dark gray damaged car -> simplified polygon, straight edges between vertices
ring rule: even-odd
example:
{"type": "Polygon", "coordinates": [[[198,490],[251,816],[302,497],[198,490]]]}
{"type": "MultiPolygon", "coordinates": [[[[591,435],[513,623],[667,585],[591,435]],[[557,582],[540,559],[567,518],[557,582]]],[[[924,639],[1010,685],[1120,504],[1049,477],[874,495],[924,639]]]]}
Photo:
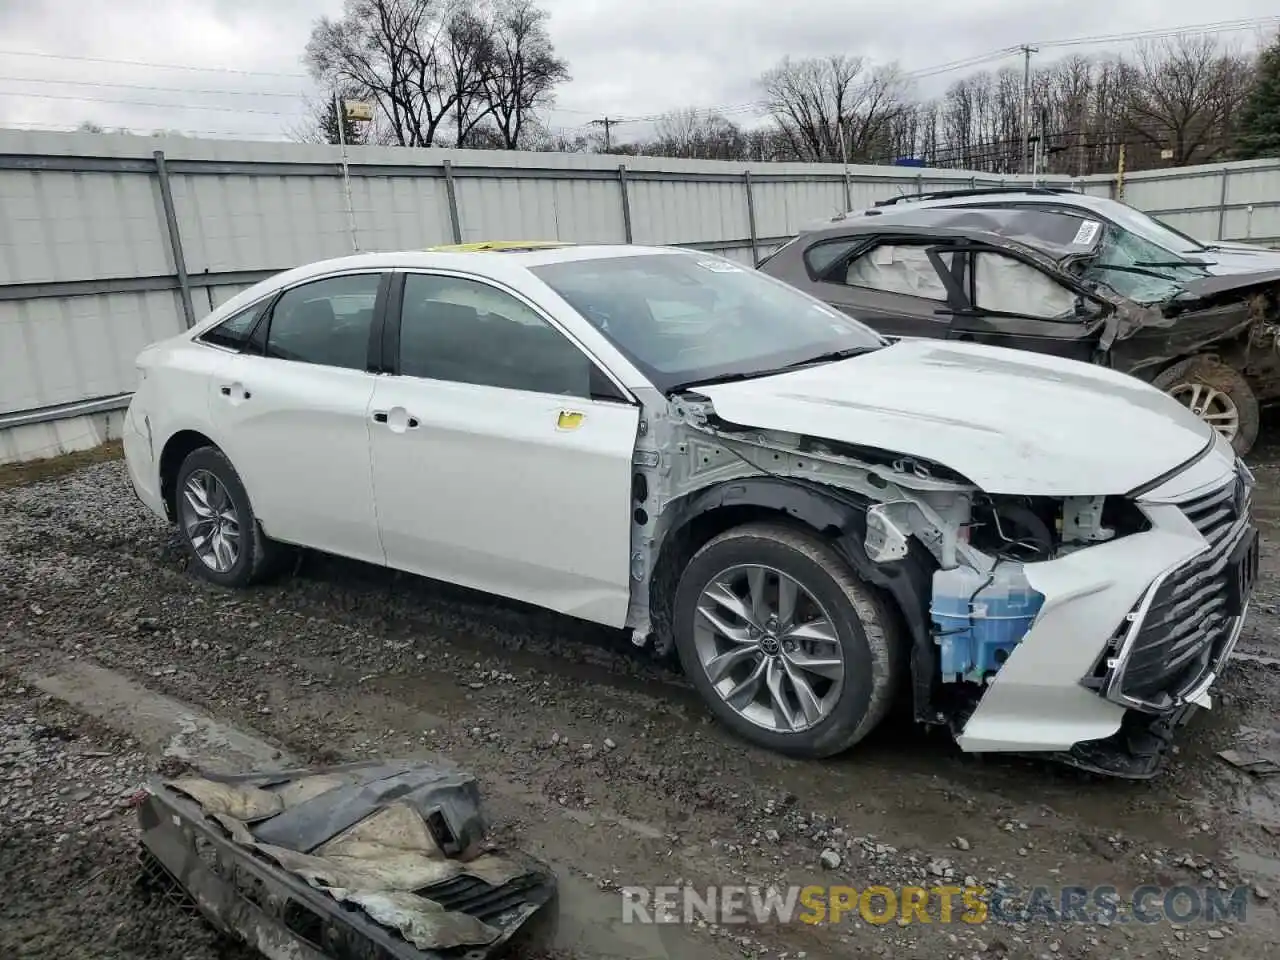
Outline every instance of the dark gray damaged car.
{"type": "Polygon", "coordinates": [[[1213,276],[1206,260],[1177,256],[1118,226],[1078,211],[1035,207],[895,208],[891,206],[844,215],[800,234],[758,265],[761,269],[860,319],[887,337],[961,339],[1052,354],[1113,367],[1143,379],[1175,396],[1230,440],[1239,454],[1249,451],[1258,436],[1259,406],[1280,398],[1280,269],[1213,276]]]}

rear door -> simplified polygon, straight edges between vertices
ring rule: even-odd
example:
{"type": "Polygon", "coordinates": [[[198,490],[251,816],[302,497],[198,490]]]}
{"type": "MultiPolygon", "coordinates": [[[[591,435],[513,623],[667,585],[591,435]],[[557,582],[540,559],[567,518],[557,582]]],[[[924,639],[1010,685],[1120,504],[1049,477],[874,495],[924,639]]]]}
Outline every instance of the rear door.
{"type": "MultiPolygon", "coordinates": [[[[862,235],[854,240],[827,240],[810,247],[805,254],[806,264],[815,280],[810,292],[890,338],[921,338],[946,337],[948,327],[948,288],[927,250],[937,242],[912,238],[882,237],[869,239],[862,235]]],[[[950,254],[943,249],[942,266],[949,269],[952,262],[950,254]]]]}
{"type": "Polygon", "coordinates": [[[224,451],[240,474],[257,515],[270,537],[371,562],[384,563],[374,507],[370,466],[368,412],[376,378],[368,369],[375,314],[382,302],[390,273],[365,271],[308,281],[283,292],[274,302],[240,353],[229,354],[214,383],[210,412],[224,451]]]}
{"type": "Polygon", "coordinates": [[[956,306],[947,325],[947,337],[1054,355],[1084,361],[1092,361],[1106,312],[1111,308],[1029,262],[996,248],[974,247],[961,254],[964,265],[957,288],[952,278],[948,279],[956,306]]]}

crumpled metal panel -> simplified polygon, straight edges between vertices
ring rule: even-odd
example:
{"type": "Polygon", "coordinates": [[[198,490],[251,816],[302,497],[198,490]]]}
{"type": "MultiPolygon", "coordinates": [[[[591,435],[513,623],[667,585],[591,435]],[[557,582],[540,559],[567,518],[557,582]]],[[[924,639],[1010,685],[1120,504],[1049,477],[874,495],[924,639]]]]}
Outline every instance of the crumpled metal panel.
{"type": "Polygon", "coordinates": [[[270,957],[419,960],[461,955],[470,960],[499,955],[532,926],[526,922],[553,904],[555,888],[549,869],[525,855],[488,848],[476,779],[465,773],[410,760],[356,764],[316,771],[303,770],[227,777],[190,776],[152,783],[139,811],[144,849],[214,924],[270,957]]]}

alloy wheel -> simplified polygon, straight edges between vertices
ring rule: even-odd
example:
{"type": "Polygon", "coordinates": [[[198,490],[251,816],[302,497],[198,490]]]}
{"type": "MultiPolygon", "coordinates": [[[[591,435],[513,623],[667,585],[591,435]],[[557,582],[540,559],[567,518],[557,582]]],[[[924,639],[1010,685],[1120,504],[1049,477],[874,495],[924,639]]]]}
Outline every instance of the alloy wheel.
{"type": "Polygon", "coordinates": [[[1177,399],[1229,441],[1234,441],[1240,429],[1240,415],[1236,404],[1228,394],[1210,385],[1198,382],[1184,382],[1168,389],[1169,395],[1177,399]]]}
{"type": "Polygon", "coordinates": [[[699,596],[695,613],[694,642],[700,664],[717,693],[736,713],[757,726],[780,733],[797,733],[813,727],[831,714],[840,697],[844,676],[844,652],[834,623],[817,599],[796,578],[764,565],[743,564],[726,569],[712,579],[699,596]]]}
{"type": "Polygon", "coordinates": [[[241,540],[241,528],[239,514],[224,484],[210,470],[194,470],[187,479],[182,492],[181,509],[182,524],[196,556],[209,569],[218,573],[227,573],[234,567],[240,556],[241,540]]]}

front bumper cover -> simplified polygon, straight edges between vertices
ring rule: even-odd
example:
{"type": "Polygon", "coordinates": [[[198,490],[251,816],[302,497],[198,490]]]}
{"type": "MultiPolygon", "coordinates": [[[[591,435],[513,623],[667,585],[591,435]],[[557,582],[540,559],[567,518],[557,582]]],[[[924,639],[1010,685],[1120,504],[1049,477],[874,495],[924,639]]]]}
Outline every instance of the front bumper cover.
{"type": "Polygon", "coordinates": [[[1243,624],[1257,559],[1256,530],[1250,515],[1251,475],[1230,453],[1175,478],[1138,498],[1151,529],[1025,567],[1030,583],[1047,598],[1035,624],[989,684],[956,739],[968,752],[1004,752],[1055,757],[1114,776],[1147,776],[1157,770],[1168,739],[1197,706],[1209,706],[1208,691],[1226,665],[1243,624]]]}

